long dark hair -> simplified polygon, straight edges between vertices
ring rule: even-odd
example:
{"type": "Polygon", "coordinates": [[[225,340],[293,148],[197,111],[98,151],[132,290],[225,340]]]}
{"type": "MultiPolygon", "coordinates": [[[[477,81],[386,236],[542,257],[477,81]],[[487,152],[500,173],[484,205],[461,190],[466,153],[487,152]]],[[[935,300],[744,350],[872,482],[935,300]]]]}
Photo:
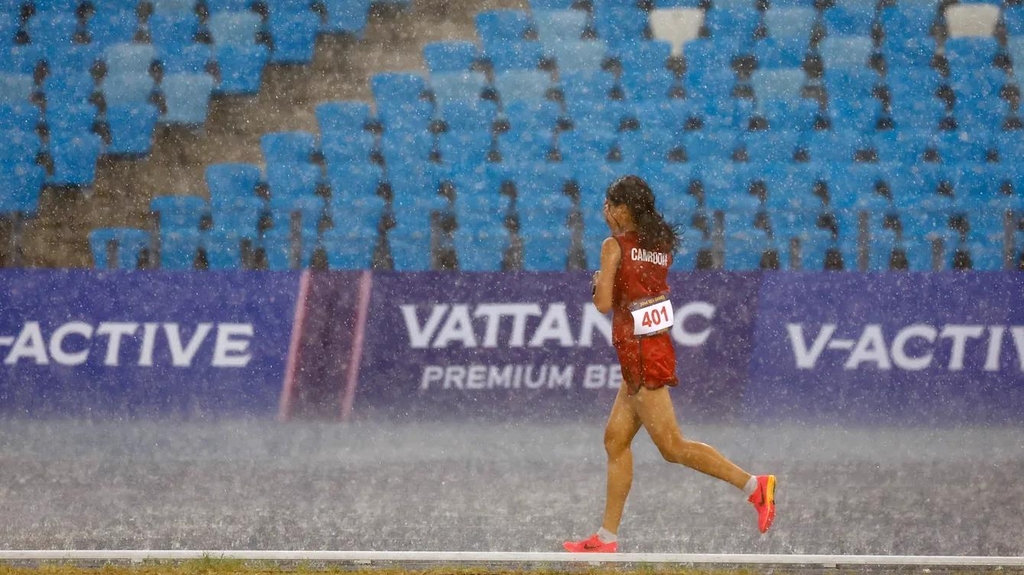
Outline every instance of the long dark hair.
{"type": "Polygon", "coordinates": [[[655,251],[675,252],[679,244],[679,234],[676,226],[666,221],[662,214],[656,210],[654,193],[646,182],[640,177],[631,175],[620,178],[610,185],[606,193],[607,201],[615,205],[626,205],[637,228],[639,244],[642,248],[655,251]]]}

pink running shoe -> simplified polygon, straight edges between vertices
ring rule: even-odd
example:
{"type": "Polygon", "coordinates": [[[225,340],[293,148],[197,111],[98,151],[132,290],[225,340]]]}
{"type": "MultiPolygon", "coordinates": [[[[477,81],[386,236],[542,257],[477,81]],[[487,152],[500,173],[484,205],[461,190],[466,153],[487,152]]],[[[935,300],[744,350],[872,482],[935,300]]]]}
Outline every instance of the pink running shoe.
{"type": "Polygon", "coordinates": [[[753,504],[758,514],[758,526],[761,533],[765,533],[770,527],[775,517],[776,510],[775,501],[776,476],[771,475],[756,476],[757,482],[757,490],[749,497],[748,501],[753,504]]]}
{"type": "Polygon", "coordinates": [[[566,550],[573,553],[613,553],[617,552],[617,542],[604,543],[600,541],[596,533],[588,538],[580,541],[566,541],[563,545],[566,550]]]}

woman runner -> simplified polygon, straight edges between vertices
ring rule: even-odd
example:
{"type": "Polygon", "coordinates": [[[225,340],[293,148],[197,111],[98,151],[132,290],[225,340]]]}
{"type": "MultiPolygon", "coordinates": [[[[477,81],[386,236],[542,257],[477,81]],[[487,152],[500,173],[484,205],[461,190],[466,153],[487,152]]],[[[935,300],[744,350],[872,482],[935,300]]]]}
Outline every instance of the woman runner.
{"type": "Polygon", "coordinates": [[[628,176],[615,181],[607,190],[603,213],[613,235],[602,243],[599,271],[593,277],[593,303],[603,314],[613,309],[612,338],[621,366],[623,381],[612,407],[605,429],[604,443],[608,458],[605,510],[600,530],[584,540],[564,542],[564,548],[571,552],[616,552],[618,531],[625,502],[631,487],[633,467],[631,443],[642,425],[666,461],[683,465],[727,482],[743,490],[758,512],[758,528],[763,534],[770,527],[775,515],[774,495],[776,480],[773,475],[754,476],[741,469],[709,445],[685,439],[678,425],[667,387],[677,385],[675,352],[669,332],[672,324],[672,307],[668,299],[667,272],[679,240],[675,230],[655,208],[655,197],[649,186],[640,177],[628,176]]]}

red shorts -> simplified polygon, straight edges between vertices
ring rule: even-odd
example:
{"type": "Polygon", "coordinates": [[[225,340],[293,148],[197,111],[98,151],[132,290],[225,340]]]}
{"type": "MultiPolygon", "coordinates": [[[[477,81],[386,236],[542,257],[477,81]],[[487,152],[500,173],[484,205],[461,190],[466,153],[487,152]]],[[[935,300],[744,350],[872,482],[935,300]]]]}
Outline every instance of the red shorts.
{"type": "Polygon", "coordinates": [[[641,386],[648,389],[657,389],[664,386],[675,386],[679,382],[676,373],[676,358],[672,340],[668,332],[648,337],[623,339],[615,344],[625,384],[630,395],[635,395],[641,386]]]}

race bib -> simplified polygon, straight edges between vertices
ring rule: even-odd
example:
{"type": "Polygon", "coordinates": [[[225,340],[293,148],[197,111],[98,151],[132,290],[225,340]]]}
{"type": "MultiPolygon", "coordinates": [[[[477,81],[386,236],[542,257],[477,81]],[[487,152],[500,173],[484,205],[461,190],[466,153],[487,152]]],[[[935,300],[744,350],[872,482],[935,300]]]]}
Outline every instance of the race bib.
{"type": "Polygon", "coordinates": [[[651,336],[667,331],[674,325],[674,309],[667,296],[662,295],[635,302],[630,307],[633,320],[635,336],[651,336]]]}

